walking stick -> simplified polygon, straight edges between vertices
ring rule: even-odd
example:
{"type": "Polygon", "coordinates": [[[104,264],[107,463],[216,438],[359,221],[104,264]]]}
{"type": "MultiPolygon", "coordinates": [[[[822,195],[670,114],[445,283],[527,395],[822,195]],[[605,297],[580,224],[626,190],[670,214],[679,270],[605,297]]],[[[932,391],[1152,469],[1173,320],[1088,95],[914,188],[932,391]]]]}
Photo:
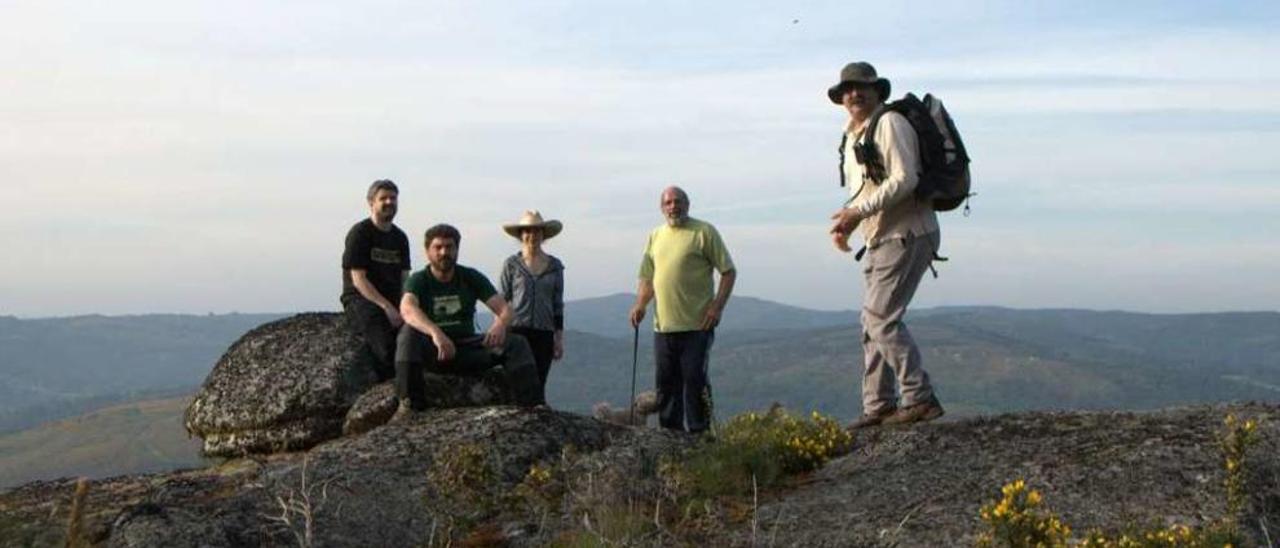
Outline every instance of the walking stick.
{"type": "Polygon", "coordinates": [[[638,324],[633,327],[633,363],[631,389],[631,399],[629,400],[630,414],[630,424],[635,425],[635,407],[636,385],[638,358],[638,324]]]}

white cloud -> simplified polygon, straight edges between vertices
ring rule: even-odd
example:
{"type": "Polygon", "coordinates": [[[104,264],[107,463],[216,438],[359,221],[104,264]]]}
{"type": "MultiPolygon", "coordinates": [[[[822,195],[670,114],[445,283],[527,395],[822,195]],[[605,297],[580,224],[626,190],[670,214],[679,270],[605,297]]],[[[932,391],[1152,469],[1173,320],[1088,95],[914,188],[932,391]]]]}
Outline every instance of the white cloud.
{"type": "Polygon", "coordinates": [[[1048,24],[1014,2],[936,4],[933,18],[905,27],[906,12],[891,4],[727,5],[543,3],[524,5],[377,2],[365,5],[234,2],[208,6],[153,2],[97,3],[12,3],[0,9],[7,30],[0,35],[0,200],[16,206],[0,222],[0,246],[25,264],[0,275],[0,312],[32,315],[102,312],[281,310],[336,307],[338,246],[345,227],[363,215],[362,188],[375,177],[394,177],[403,187],[401,223],[413,240],[432,222],[452,221],[465,230],[464,262],[494,266],[514,247],[495,227],[529,206],[561,218],[569,228],[550,247],[570,264],[572,298],[632,290],[639,245],[657,217],[656,194],[664,184],[679,183],[695,194],[695,212],[723,227],[743,271],[739,292],[824,308],[856,307],[858,272],[823,237],[826,214],[843,199],[835,184],[834,150],[841,114],[822,95],[850,54],[873,60],[901,91],[928,90],[943,94],[969,140],[985,219],[945,220],[948,244],[967,257],[921,294],[921,303],[1167,307],[1280,307],[1264,273],[1277,270],[1244,236],[1276,226],[1254,219],[1280,204],[1274,185],[1276,130],[1264,124],[1203,131],[1197,123],[1221,112],[1239,117],[1280,114],[1273,88],[1280,71],[1260,61],[1280,53],[1280,41],[1253,28],[1156,26],[1141,19],[1048,24]],[[1152,246],[1127,234],[1187,229],[1204,236],[1167,243],[1170,257],[1196,256],[1242,280],[1227,291],[1189,262],[1167,280],[1141,254],[1152,246]],[[1144,283],[1058,272],[1063,261],[1093,255],[1093,243],[1076,238],[1075,221],[1119,231],[1105,239],[1131,248],[1108,257],[1108,269],[1144,283]],[[1170,124],[1125,125],[1134,112],[1170,113],[1170,124]],[[924,46],[945,25],[955,48],[924,46]],[[883,23],[859,32],[854,17],[883,23]],[[1206,246],[1214,237],[1241,243],[1206,246]]]}

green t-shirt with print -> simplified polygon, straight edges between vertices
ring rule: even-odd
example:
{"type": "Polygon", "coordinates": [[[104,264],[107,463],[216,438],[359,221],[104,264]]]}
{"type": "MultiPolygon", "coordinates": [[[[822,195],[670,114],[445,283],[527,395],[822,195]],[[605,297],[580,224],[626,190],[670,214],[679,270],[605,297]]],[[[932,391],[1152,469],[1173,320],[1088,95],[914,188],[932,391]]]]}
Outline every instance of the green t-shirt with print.
{"type": "Polygon", "coordinates": [[[435,324],[448,336],[453,339],[475,335],[475,309],[477,301],[483,302],[498,293],[491,282],[481,273],[473,268],[457,265],[452,279],[448,282],[441,282],[431,275],[428,267],[412,274],[405,282],[405,293],[412,293],[417,298],[422,309],[435,324]]]}

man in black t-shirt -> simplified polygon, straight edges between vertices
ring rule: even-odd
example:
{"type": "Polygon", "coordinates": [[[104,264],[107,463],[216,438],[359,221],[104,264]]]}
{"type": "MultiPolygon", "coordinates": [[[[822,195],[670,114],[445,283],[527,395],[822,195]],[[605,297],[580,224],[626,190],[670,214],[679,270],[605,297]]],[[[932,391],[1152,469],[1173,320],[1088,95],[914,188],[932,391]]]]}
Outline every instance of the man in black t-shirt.
{"type": "Polygon", "coordinates": [[[409,245],[406,234],[392,223],[397,211],[398,201],[398,189],[392,181],[384,179],[373,182],[366,193],[371,216],[355,224],[347,233],[342,261],[343,277],[343,292],[340,298],[350,324],[362,334],[375,359],[375,369],[380,381],[395,377],[394,358],[397,330],[404,324],[398,310],[404,280],[410,269],[409,245]]]}
{"type": "Polygon", "coordinates": [[[521,335],[506,333],[513,315],[506,302],[486,277],[475,269],[456,264],[461,234],[451,225],[439,224],[427,230],[423,238],[429,265],[408,278],[400,304],[400,311],[405,323],[398,336],[395,368],[397,396],[401,399],[397,417],[426,407],[423,371],[455,375],[477,375],[497,365],[503,365],[504,379],[516,403],[523,406],[539,406],[545,403],[543,390],[530,346],[521,335]],[[475,325],[475,305],[481,301],[494,313],[494,321],[484,335],[477,335],[475,325]]]}

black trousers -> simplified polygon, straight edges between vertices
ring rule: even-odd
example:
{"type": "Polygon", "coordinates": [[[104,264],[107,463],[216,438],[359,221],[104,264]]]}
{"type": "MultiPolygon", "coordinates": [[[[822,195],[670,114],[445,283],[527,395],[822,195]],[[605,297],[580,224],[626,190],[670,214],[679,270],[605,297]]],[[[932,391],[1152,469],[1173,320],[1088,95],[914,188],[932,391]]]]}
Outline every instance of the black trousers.
{"type": "Polygon", "coordinates": [[[397,396],[403,400],[407,398],[414,409],[424,409],[427,405],[423,371],[448,375],[477,376],[501,364],[504,384],[518,405],[531,406],[546,403],[542,387],[537,378],[536,364],[527,341],[520,335],[509,332],[502,348],[495,350],[484,346],[482,335],[453,341],[456,352],[451,360],[441,363],[437,358],[438,350],[431,338],[406,323],[401,329],[397,338],[397,356],[395,364],[397,396]]]}
{"type": "Polygon", "coordinates": [[[529,344],[536,364],[539,378],[545,392],[546,384],[554,355],[554,331],[545,330],[522,327],[511,327],[510,332],[523,336],[529,344]]]}
{"type": "Polygon", "coordinates": [[[710,350],[714,340],[714,330],[665,333],[654,333],[657,400],[660,425],[665,429],[685,430],[696,433],[709,429],[713,408],[708,373],[710,350]]]}
{"type": "Polygon", "coordinates": [[[380,382],[395,377],[395,360],[397,328],[392,327],[383,310],[372,302],[360,296],[348,296],[341,299],[348,322],[364,339],[374,359],[374,369],[380,382]]]}

